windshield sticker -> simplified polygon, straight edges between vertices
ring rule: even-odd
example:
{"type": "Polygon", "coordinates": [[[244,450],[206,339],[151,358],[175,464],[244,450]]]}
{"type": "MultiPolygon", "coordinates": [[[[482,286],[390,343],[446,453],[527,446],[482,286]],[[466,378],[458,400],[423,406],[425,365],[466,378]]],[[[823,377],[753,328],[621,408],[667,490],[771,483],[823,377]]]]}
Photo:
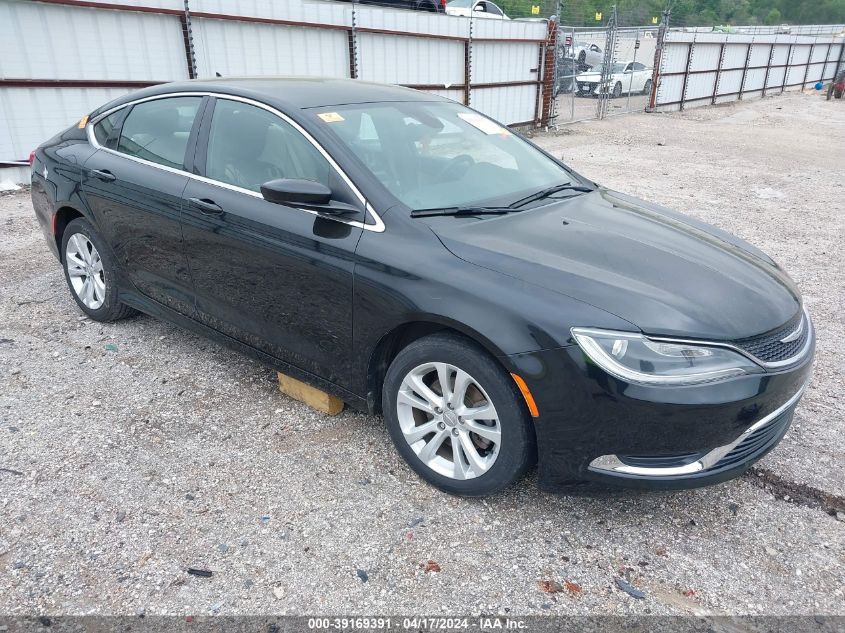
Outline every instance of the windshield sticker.
{"type": "Polygon", "coordinates": [[[473,113],[458,113],[458,117],[488,135],[502,134],[503,135],[509,135],[510,133],[507,129],[499,125],[493,121],[479,114],[473,113]]]}
{"type": "Polygon", "coordinates": [[[319,118],[328,123],[341,122],[345,120],[339,113],[335,112],[325,112],[318,114],[319,118]]]}

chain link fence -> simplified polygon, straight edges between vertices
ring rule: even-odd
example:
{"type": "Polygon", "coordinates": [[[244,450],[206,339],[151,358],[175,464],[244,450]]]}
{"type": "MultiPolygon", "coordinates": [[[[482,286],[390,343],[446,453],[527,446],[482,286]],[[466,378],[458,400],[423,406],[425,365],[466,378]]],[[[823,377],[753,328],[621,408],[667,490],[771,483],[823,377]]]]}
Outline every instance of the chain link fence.
{"type": "Polygon", "coordinates": [[[589,27],[559,26],[555,47],[555,97],[552,115],[553,125],[557,126],[572,122],[646,110],[653,83],[652,75],[660,27],[638,27],[620,26],[616,11],[612,10],[601,27],[589,27]]]}

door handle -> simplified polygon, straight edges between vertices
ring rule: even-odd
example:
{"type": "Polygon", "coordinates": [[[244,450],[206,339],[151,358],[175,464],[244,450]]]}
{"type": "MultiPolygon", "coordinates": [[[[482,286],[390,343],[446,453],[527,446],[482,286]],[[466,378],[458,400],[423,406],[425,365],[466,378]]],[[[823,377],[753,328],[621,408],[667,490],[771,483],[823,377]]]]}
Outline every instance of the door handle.
{"type": "Polygon", "coordinates": [[[111,182],[116,180],[116,176],[108,170],[91,170],[90,175],[100,180],[107,182],[111,182]]]}
{"type": "Polygon", "coordinates": [[[196,206],[197,206],[202,213],[212,215],[218,215],[223,213],[223,209],[211,200],[207,199],[194,198],[190,198],[189,201],[196,206]]]}

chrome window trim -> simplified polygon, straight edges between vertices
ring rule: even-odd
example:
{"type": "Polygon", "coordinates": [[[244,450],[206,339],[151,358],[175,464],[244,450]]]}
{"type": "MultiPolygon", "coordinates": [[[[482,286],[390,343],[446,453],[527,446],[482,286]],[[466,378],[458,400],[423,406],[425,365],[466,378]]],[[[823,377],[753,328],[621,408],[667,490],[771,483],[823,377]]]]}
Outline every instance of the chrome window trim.
{"type": "Polygon", "coordinates": [[[374,232],[384,232],[385,228],[383,220],[347,175],[324,148],[300,125],[282,112],[273,107],[256,100],[229,94],[204,91],[184,91],[155,95],[134,100],[109,109],[90,120],[86,126],[86,136],[93,147],[139,163],[174,173],[187,176],[195,180],[262,199],[261,194],[254,191],[167,166],[123,153],[100,145],[94,136],[93,127],[102,119],[123,108],[150,101],[171,98],[196,96],[201,98],[206,96],[241,102],[261,108],[277,116],[297,130],[325,159],[352,191],[364,207],[364,213],[372,218],[372,223],[344,219],[333,215],[323,214],[310,209],[294,207],[301,211],[317,216],[374,232]]]}
{"type": "Polygon", "coordinates": [[[604,472],[614,474],[625,474],[656,478],[663,477],[695,474],[710,469],[755,431],[764,426],[783,413],[799,400],[809,383],[809,378],[794,395],[787,400],[784,404],[749,427],[733,442],[713,449],[695,461],[682,466],[666,467],[646,467],[632,466],[625,464],[615,455],[603,455],[592,460],[588,469],[595,472],[604,472]]]}
{"type": "Polygon", "coordinates": [[[804,345],[800,351],[790,358],[781,361],[769,362],[764,361],[756,357],[740,347],[726,342],[653,336],[645,335],[651,340],[672,343],[679,343],[695,345],[719,347],[730,349],[750,359],[759,365],[766,369],[777,369],[793,365],[801,361],[806,356],[814,341],[814,328],[808,311],[805,305],[801,307],[803,314],[802,325],[806,325],[808,329],[807,339],[804,345]]]}

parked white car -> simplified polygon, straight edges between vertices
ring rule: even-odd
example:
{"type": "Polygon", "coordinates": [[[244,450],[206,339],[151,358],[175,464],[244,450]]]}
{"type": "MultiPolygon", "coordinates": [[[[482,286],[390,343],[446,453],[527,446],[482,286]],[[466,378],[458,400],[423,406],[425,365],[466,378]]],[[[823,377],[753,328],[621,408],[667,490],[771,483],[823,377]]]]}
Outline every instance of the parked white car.
{"type": "Polygon", "coordinates": [[[592,67],[603,62],[604,54],[601,48],[597,44],[577,41],[575,41],[567,55],[577,60],[582,67],[592,67]]]}
{"type": "Polygon", "coordinates": [[[510,20],[510,18],[494,3],[489,0],[451,0],[446,4],[445,11],[449,15],[468,17],[472,16],[477,18],[496,19],[510,20]]]}
{"type": "Polygon", "coordinates": [[[596,65],[589,71],[577,75],[576,80],[577,95],[584,96],[608,92],[615,98],[625,93],[650,93],[652,82],[652,70],[639,62],[630,61],[612,64],[610,75],[600,87],[602,80],[603,64],[596,65]]]}

